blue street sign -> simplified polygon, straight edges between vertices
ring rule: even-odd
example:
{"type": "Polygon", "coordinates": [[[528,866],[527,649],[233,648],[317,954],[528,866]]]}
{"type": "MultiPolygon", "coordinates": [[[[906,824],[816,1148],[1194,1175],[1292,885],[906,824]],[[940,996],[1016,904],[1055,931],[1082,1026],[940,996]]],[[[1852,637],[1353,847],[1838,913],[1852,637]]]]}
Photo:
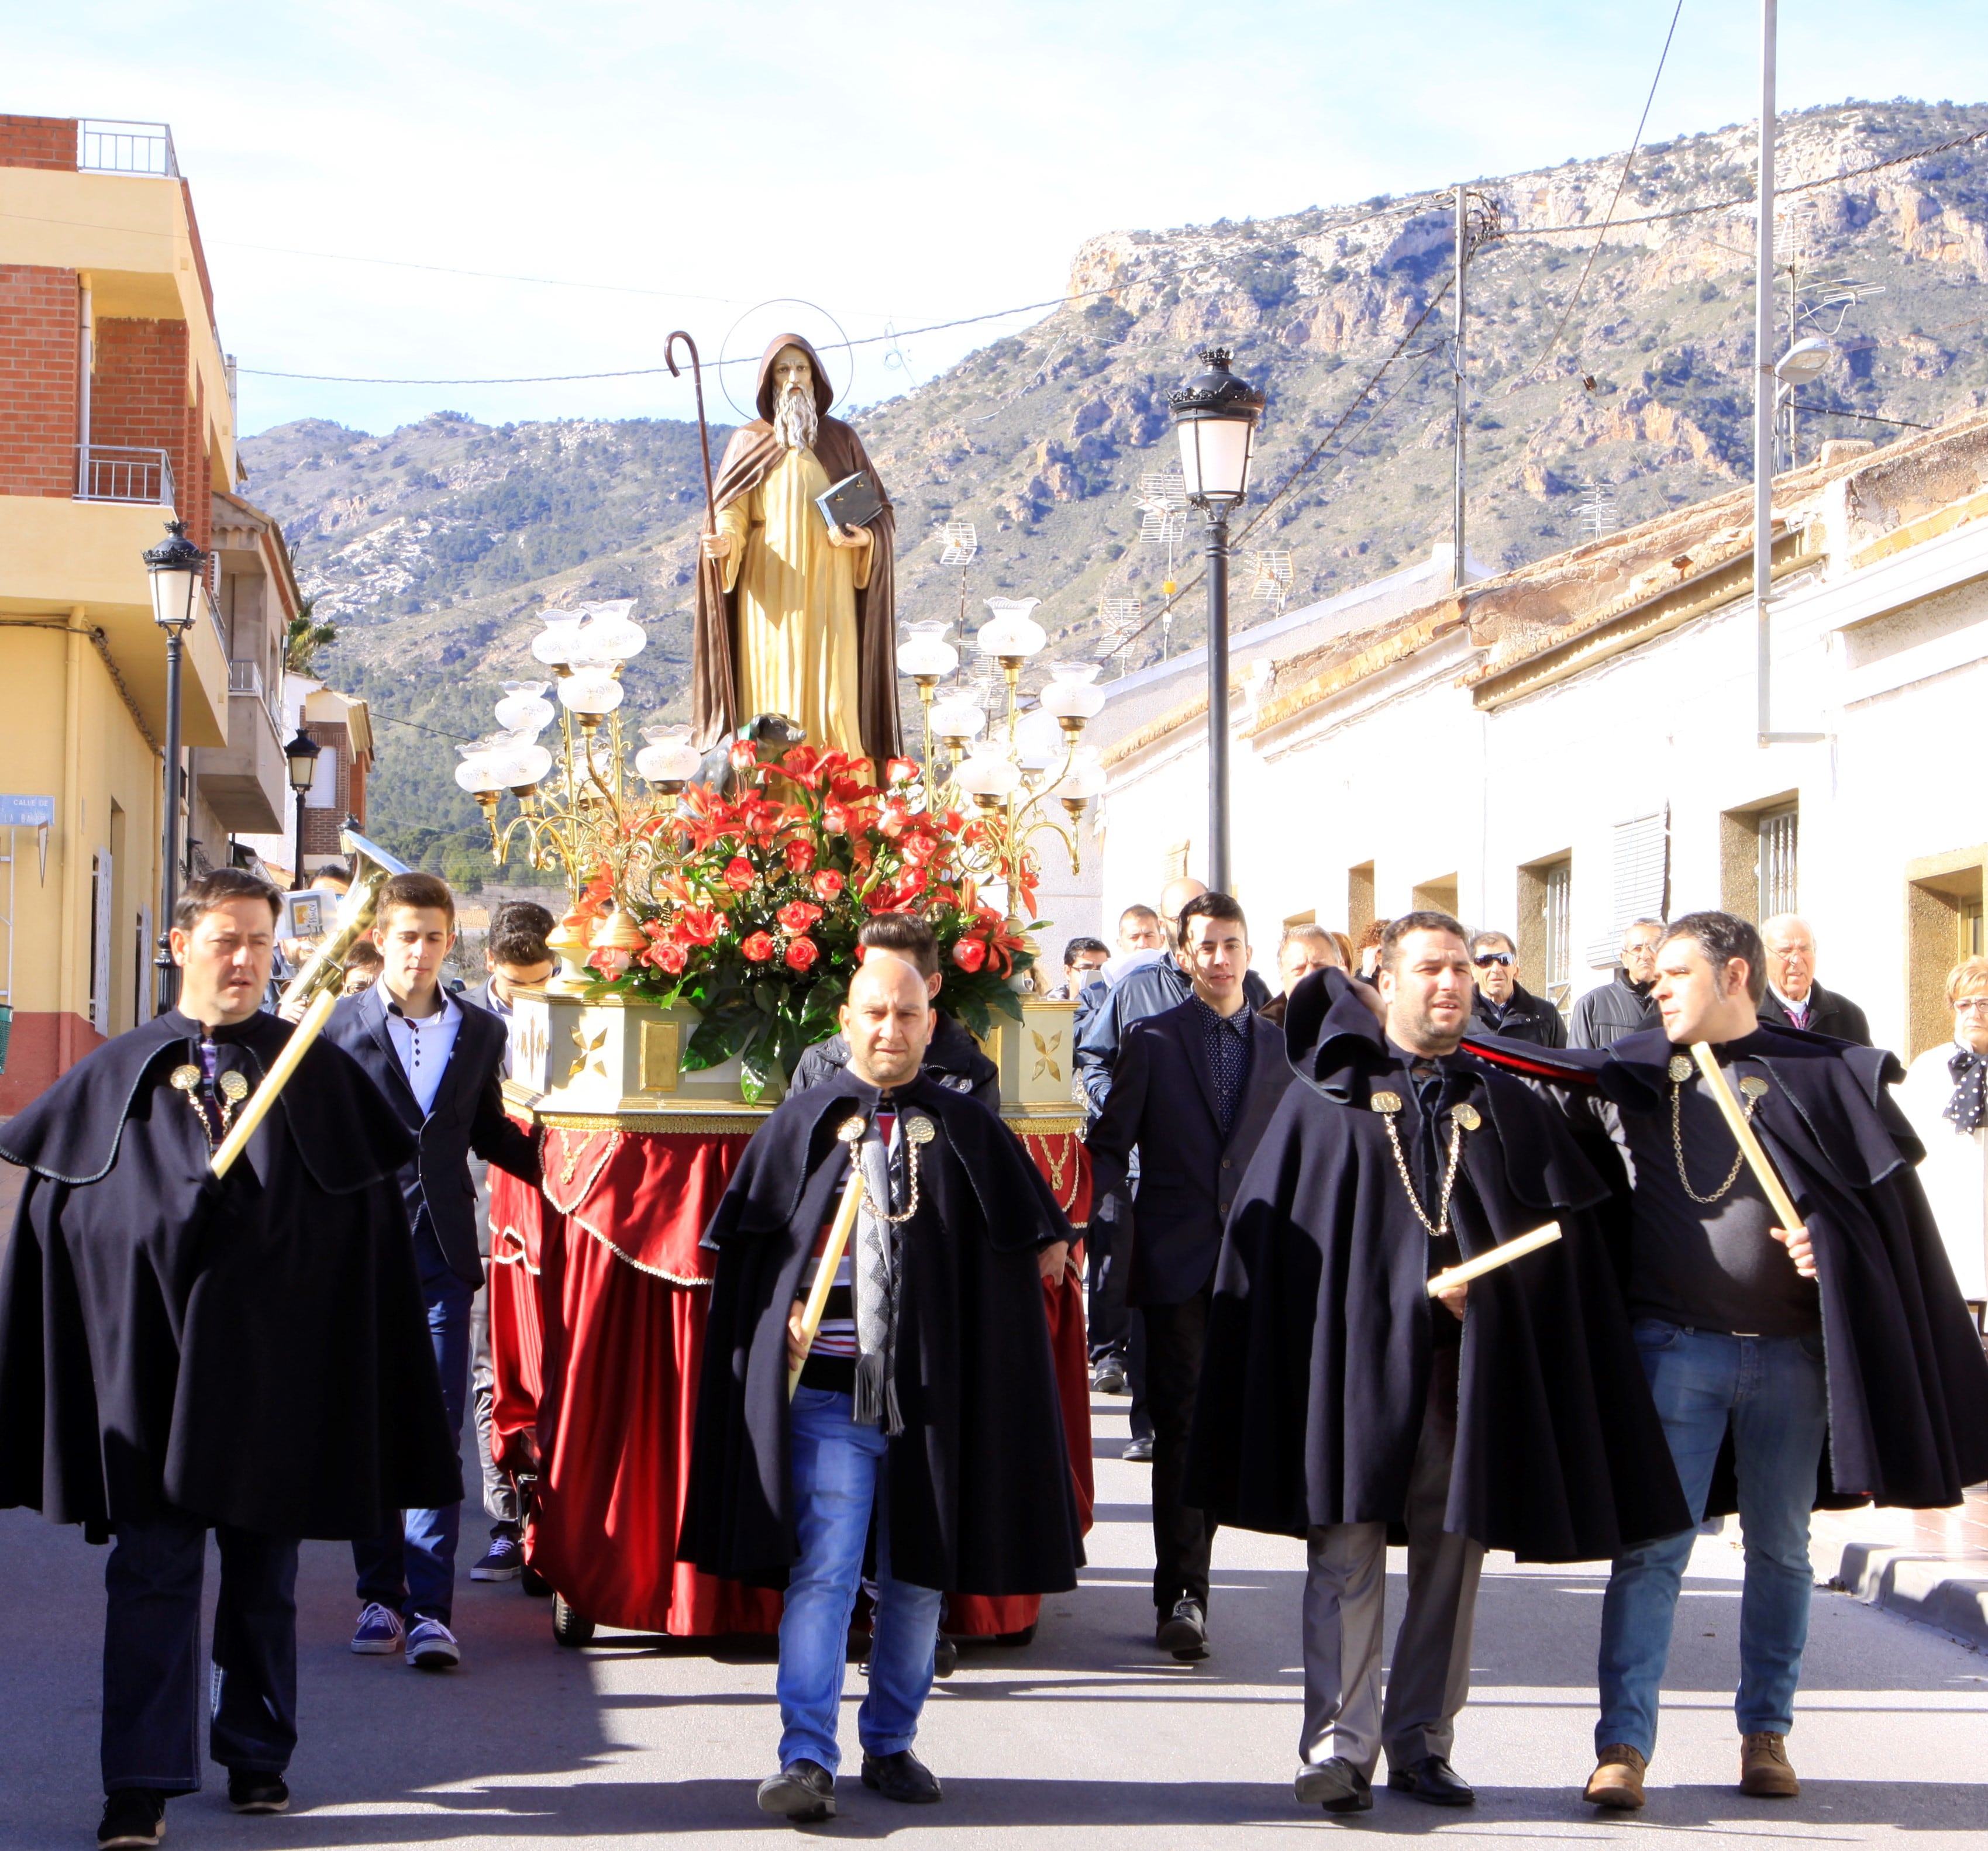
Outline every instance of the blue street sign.
{"type": "Polygon", "coordinates": [[[55,806],[53,796],[0,793],[0,826],[29,827],[53,825],[55,806]]]}

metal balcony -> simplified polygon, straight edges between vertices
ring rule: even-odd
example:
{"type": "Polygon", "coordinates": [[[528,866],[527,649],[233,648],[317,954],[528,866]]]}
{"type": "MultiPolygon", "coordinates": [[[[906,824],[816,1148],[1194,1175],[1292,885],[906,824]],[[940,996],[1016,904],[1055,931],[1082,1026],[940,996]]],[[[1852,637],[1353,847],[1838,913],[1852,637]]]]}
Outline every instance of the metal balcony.
{"type": "Polygon", "coordinates": [[[79,171],[175,178],[180,177],[169,125],[164,123],[86,119],[78,121],[77,164],[79,171]]]}
{"type": "Polygon", "coordinates": [[[169,453],[163,449],[120,446],[79,445],[76,500],[154,504],[169,507],[175,505],[175,485],[169,453]]]}

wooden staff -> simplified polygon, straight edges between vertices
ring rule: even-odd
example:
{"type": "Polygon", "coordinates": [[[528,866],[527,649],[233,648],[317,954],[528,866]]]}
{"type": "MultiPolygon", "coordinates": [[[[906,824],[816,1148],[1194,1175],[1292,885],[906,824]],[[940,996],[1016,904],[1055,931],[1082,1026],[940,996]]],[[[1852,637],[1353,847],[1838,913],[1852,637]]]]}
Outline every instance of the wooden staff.
{"type": "MultiPolygon", "coordinates": [[[[802,1360],[789,1363],[788,1397],[792,1400],[824,1314],[827,1298],[854,1225],[863,1197],[862,1177],[852,1161],[851,1170],[802,1316],[802,1360]]],[[[861,1117],[850,1117],[839,1127],[837,1137],[845,1146],[853,1146],[862,1136],[866,1127],[861,1117]]]]}
{"type": "Polygon", "coordinates": [[[1447,1269],[1428,1279],[1427,1289],[1429,1297],[1436,1298],[1452,1287],[1466,1283],[1560,1240],[1562,1229],[1556,1221],[1498,1245],[1489,1251],[1454,1268],[1447,1269]]]}
{"type": "Polygon", "coordinates": [[[248,1142],[273,1106],[278,1096],[323,1028],[340,996],[336,988],[320,988],[258,1089],[248,1099],[210,1160],[211,1170],[217,1177],[224,1177],[246,1148],[248,1142]]]}
{"type": "Polygon", "coordinates": [[[1713,1098],[1785,1232],[1799,1235],[1805,1231],[1800,1215],[1729,1085],[1709,1044],[1702,1042],[1692,1043],[1690,1050],[1713,1098]]]}

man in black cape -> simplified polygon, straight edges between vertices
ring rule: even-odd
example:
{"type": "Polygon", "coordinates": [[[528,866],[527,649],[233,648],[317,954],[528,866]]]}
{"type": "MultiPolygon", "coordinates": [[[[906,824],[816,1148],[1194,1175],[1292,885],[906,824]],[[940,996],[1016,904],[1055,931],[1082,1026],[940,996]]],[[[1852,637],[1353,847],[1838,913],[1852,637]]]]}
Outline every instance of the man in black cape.
{"type": "MultiPolygon", "coordinates": [[[[1595,1110],[1630,1171],[1628,1293],[1635,1339],[1689,1502],[1690,1521],[1738,1508],[1746,1545],[1736,1697],[1743,1791],[1759,1798],[1796,1797],[1800,1786],[1785,1750],[1805,1643],[1812,1579],[1809,1513],[1817,1505],[1957,1505],[1966,1486],[1988,1477],[1988,1366],[1913,1168],[1922,1150],[1886,1089],[1902,1076],[1895,1056],[1763,1020],[1767,962],[1759,934],[1727,913],[1696,913],[1672,922],[1658,948],[1655,991],[1664,1025],[1618,1039],[1608,1051],[1555,1052],[1486,1041],[1483,1056],[1559,1086],[1581,1116],[1595,1110]],[[1709,1043],[1804,1224],[1789,1231],[1779,1221],[1686,1048],[1709,1043]]],[[[1585,1797],[1610,1810],[1640,1807],[1681,1578],[1692,1550],[1693,1528],[1617,1552],[1603,1614],[1596,1767],[1585,1797]]]]}
{"type": "Polygon", "coordinates": [[[106,1567],[102,1847],[157,1845],[167,1797],[199,1788],[196,1715],[211,1702],[210,1747],[238,1812],[280,1812],[296,1732],[295,1582],[299,1538],[351,1539],[376,1532],[407,1505],[434,1505],[461,1495],[395,1174],[411,1143],[355,1063],[328,1043],[314,1045],[225,1181],[211,1176],[211,1152],[289,1039],[289,1025],[258,1010],[268,982],[279,897],[265,881],[225,869],[194,881],[175,907],[171,941],[184,979],[180,1006],[98,1048],[0,1131],[0,1156],[29,1169],[0,1279],[0,1507],[25,1505],[113,1544],[106,1567]],[[197,1660],[207,1530],[215,1530],[222,1563],[209,1687],[197,1660]]]}
{"type": "Polygon", "coordinates": [[[1590,1559],[1681,1527],[1687,1514],[1631,1344],[1619,1292],[1589,1212],[1608,1195],[1557,1111],[1521,1083],[1457,1051],[1470,1016],[1473,982],[1463,928],[1446,914],[1415,911],[1388,927],[1379,966],[1384,1024],[1341,972],[1317,971],[1291,994],[1285,1025],[1297,1083],[1286,1091],[1236,1196],[1215,1278],[1188,1493],[1217,1522],[1307,1539],[1303,1629],[1306,1699],[1296,1796],[1335,1813],[1365,1811],[1379,1751],[1387,1749],[1390,1785],[1435,1805],[1468,1805],[1475,1796],[1449,1765],[1456,1718],[1467,1696],[1476,1588],[1486,1549],[1545,1562],[1590,1559]],[[1436,1272],[1556,1221],[1560,1241],[1432,1301],[1427,1285],[1436,1272]],[[1382,1711],[1379,1698],[1385,1553],[1390,1529],[1406,1526],[1409,1590],[1382,1711]]]}
{"type": "Polygon", "coordinates": [[[932,1015],[924,981],[897,957],[875,957],[857,970],[840,1018],[850,1064],[830,1080],[785,1100],[747,1147],[705,1238],[718,1252],[680,1556],[713,1575],[785,1589],[778,1685],[783,1728],[778,1773],[759,1788],[760,1807],[802,1822],[832,1815],[847,1633],[868,1546],[878,1585],[867,1695],[859,1714],[864,1785],[896,1801],[937,1802],[939,1784],[911,1749],[931,1680],[943,1591],[1002,1596],[1068,1590],[1084,1558],[1040,1282],[1067,1265],[1070,1230],[1034,1166],[998,1118],[918,1072],[932,1015]],[[810,1351],[800,1307],[844,1188],[860,1187],[862,1207],[810,1351]],[[804,1359],[798,1388],[789,1400],[789,1366],[804,1359]]]}

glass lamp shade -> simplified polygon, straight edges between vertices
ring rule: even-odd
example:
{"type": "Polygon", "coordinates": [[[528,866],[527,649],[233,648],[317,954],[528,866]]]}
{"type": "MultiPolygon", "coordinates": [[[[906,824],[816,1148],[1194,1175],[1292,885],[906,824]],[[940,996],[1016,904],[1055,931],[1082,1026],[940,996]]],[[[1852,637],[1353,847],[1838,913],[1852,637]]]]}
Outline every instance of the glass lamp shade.
{"type": "Polygon", "coordinates": [[[559,682],[558,694],[560,702],[578,716],[597,718],[614,711],[623,702],[624,691],[620,683],[606,667],[590,665],[576,667],[559,682]]]}
{"type": "Polygon", "coordinates": [[[496,795],[505,786],[502,771],[488,745],[480,743],[458,748],[462,761],[454,773],[459,787],[472,795],[496,795]]]}
{"type": "Polygon", "coordinates": [[[986,718],[983,705],[962,693],[955,692],[935,703],[931,711],[931,724],[935,737],[969,739],[977,738],[985,728],[986,718]]]}
{"type": "Polygon", "coordinates": [[[323,748],[301,729],[285,748],[289,781],[292,791],[299,793],[307,791],[314,782],[316,763],[323,748]]]}
{"type": "Polygon", "coordinates": [[[983,749],[962,762],[955,768],[952,778],[960,789],[972,797],[1006,798],[1020,782],[1020,769],[1012,760],[991,751],[983,749]]]}
{"type": "Polygon", "coordinates": [[[553,756],[548,749],[537,744],[532,735],[519,734],[507,744],[508,770],[516,774],[507,780],[509,789],[518,789],[537,786],[552,768],[553,756]]]}
{"type": "Polygon", "coordinates": [[[1040,706],[1023,714],[1016,724],[1015,746],[1022,765],[1029,769],[1043,769],[1062,758],[1066,746],[1057,716],[1040,706]]]}
{"type": "Polygon", "coordinates": [[[609,606],[584,624],[581,637],[587,660],[597,664],[614,664],[630,660],[646,647],[647,635],[641,625],[625,616],[625,606],[609,606]]]}
{"type": "Polygon", "coordinates": [[[899,671],[907,676],[942,677],[953,672],[959,663],[958,650],[943,639],[950,625],[942,621],[925,621],[910,624],[907,639],[898,647],[896,660],[899,671]]]}
{"type": "Polygon", "coordinates": [[[580,637],[584,614],[578,611],[549,610],[543,613],[546,627],[532,643],[531,652],[535,660],[553,667],[567,666],[573,659],[573,651],[580,637]]]}
{"type": "Polygon", "coordinates": [[[634,762],[637,774],[651,782],[681,784],[694,776],[702,762],[702,755],[689,741],[686,727],[645,728],[642,736],[649,742],[637,753],[634,762]]]}
{"type": "Polygon", "coordinates": [[[1067,773],[1057,786],[1053,795],[1067,802],[1081,802],[1102,793],[1107,783],[1107,774],[1094,753],[1087,751],[1076,755],[1067,773]]]}
{"type": "Polygon", "coordinates": [[[1201,505],[1226,506],[1242,501],[1246,491],[1254,432],[1263,416],[1263,394],[1229,371],[1229,352],[1219,347],[1204,349],[1200,356],[1206,370],[1168,396],[1181,450],[1185,491],[1189,501],[1201,505]]]}
{"type": "Polygon", "coordinates": [[[1827,368],[1834,351],[1830,342],[1811,337],[1794,343],[1776,363],[1774,370],[1778,379],[1785,385],[1799,387],[1811,383],[1827,368]]]}
{"type": "Polygon", "coordinates": [[[183,633],[193,621],[208,555],[185,535],[184,522],[175,520],[167,522],[168,538],[142,555],[148,572],[154,620],[162,629],[183,633]]]}
{"type": "Polygon", "coordinates": [[[1057,664],[1050,665],[1051,682],[1041,691],[1040,707],[1060,719],[1087,720],[1100,711],[1106,700],[1106,690],[1094,684],[1100,667],[1090,664],[1057,664]]]}
{"type": "Polygon", "coordinates": [[[1048,641],[1045,630],[1031,619],[1029,613],[1041,603],[1039,599],[1031,598],[1024,600],[991,599],[986,601],[993,616],[976,633],[975,645],[983,655],[999,658],[1027,658],[1038,654],[1048,641]]]}
{"type": "Polygon", "coordinates": [[[556,717],[554,705],[544,698],[549,684],[541,682],[505,682],[504,698],[495,704],[495,716],[499,725],[507,731],[536,735],[556,717]]]}

